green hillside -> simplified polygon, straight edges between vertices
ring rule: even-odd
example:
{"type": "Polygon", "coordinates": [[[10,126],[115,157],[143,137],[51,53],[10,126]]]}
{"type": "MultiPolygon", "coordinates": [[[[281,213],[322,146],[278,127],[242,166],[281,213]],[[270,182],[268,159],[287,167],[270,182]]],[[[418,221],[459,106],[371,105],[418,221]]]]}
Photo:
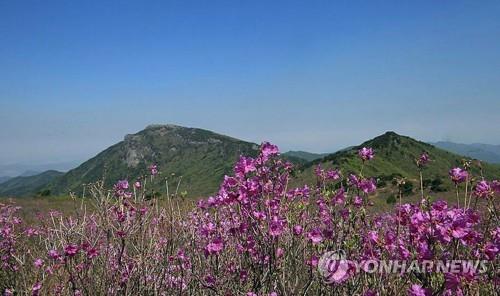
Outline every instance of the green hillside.
{"type": "Polygon", "coordinates": [[[288,157],[291,159],[298,159],[299,161],[306,162],[310,162],[319,159],[328,155],[330,154],[326,153],[314,153],[303,151],[289,151],[284,153],[283,152],[282,156],[288,157]]]}
{"type": "Polygon", "coordinates": [[[83,184],[95,182],[104,178],[105,183],[109,186],[121,179],[127,179],[133,181],[148,171],[148,166],[154,163],[158,165],[159,170],[163,179],[168,178],[170,186],[176,186],[182,175],[179,191],[187,191],[189,196],[197,196],[215,193],[224,175],[230,172],[239,155],[257,155],[258,145],[215,133],[207,130],[169,125],[151,125],[144,130],[132,135],[127,135],[124,140],[110,147],[91,159],[52,182],[46,187],[56,194],[65,193],[69,191],[81,192],[83,184]]]}
{"type": "Polygon", "coordinates": [[[21,176],[10,179],[0,184],[0,196],[27,196],[35,194],[44,188],[46,184],[59,177],[63,175],[64,173],[52,170],[50,170],[36,175],[28,176],[21,176]]]}
{"type": "MultiPolygon", "coordinates": [[[[344,174],[351,172],[359,172],[363,163],[356,154],[361,147],[372,147],[375,151],[375,158],[367,163],[364,169],[364,175],[377,177],[381,180],[389,182],[396,176],[400,175],[410,180],[418,181],[418,171],[415,164],[415,159],[424,151],[428,153],[432,160],[427,166],[424,171],[424,178],[429,184],[443,182],[439,187],[442,189],[450,189],[452,184],[448,177],[448,172],[450,168],[461,165],[464,157],[438,148],[429,144],[415,140],[409,137],[399,135],[393,132],[387,132],[387,133],[365,142],[360,145],[329,155],[321,159],[308,163],[299,176],[299,181],[314,182],[313,168],[320,163],[322,167],[329,168],[340,168],[344,174]]],[[[500,178],[500,166],[486,163],[482,163],[484,174],[486,178],[500,178]]],[[[478,173],[477,165],[474,165],[473,172],[478,173]]]]}

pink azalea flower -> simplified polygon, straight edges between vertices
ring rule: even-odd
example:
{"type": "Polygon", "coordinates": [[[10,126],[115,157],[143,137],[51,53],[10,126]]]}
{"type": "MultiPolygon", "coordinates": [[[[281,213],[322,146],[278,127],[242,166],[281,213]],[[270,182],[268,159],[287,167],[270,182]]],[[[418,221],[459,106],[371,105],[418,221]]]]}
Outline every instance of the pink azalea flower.
{"type": "Polygon", "coordinates": [[[476,184],[474,191],[474,195],[480,198],[485,198],[493,195],[493,191],[490,185],[487,181],[482,180],[476,184]]]}
{"type": "Polygon", "coordinates": [[[408,249],[404,246],[403,245],[399,245],[398,247],[399,253],[402,259],[408,259],[411,255],[411,254],[408,249]]]}
{"type": "Polygon", "coordinates": [[[423,288],[421,285],[417,284],[413,284],[409,289],[408,291],[408,295],[411,296],[429,296],[431,295],[431,291],[428,289],[423,288]]]}
{"type": "Polygon", "coordinates": [[[358,152],[359,157],[364,161],[371,160],[374,156],[374,152],[372,148],[362,147],[358,152]]]}
{"type": "Polygon", "coordinates": [[[238,184],[238,180],[236,178],[225,175],[224,178],[223,185],[222,185],[223,187],[232,188],[236,187],[238,184]]]}
{"type": "Polygon", "coordinates": [[[253,172],[256,170],[255,161],[253,158],[241,156],[234,168],[235,175],[240,178],[241,178],[245,177],[248,173],[253,172]]]}
{"type": "Polygon", "coordinates": [[[451,273],[445,273],[444,278],[445,276],[445,286],[447,290],[452,290],[452,291],[460,289],[460,279],[458,275],[451,273]]]}
{"type": "Polygon", "coordinates": [[[494,180],[491,182],[491,186],[494,192],[495,191],[496,193],[500,193],[500,181],[498,180],[494,180]]]}
{"type": "Polygon", "coordinates": [[[301,225],[295,225],[293,228],[293,233],[298,236],[299,235],[303,234],[302,233],[303,228],[302,227],[301,225]]]}
{"type": "Polygon", "coordinates": [[[312,267],[316,267],[318,266],[319,258],[318,256],[314,255],[312,255],[310,259],[306,261],[306,263],[307,265],[312,267]]]}
{"type": "Polygon", "coordinates": [[[156,176],[158,173],[158,166],[155,164],[153,164],[149,166],[149,169],[152,176],[156,176]]]}
{"type": "Polygon", "coordinates": [[[49,250],[48,255],[49,253],[49,257],[53,259],[57,259],[59,258],[59,254],[58,253],[56,250],[49,250]]]}
{"type": "Polygon", "coordinates": [[[115,196],[120,197],[121,197],[125,196],[126,192],[126,191],[129,187],[129,184],[127,180],[119,180],[114,186],[113,188],[115,193],[115,196]]]}
{"type": "Polygon", "coordinates": [[[344,204],[346,196],[345,197],[345,192],[344,188],[340,188],[335,194],[333,198],[333,202],[336,204],[344,204]]]}
{"type": "Polygon", "coordinates": [[[262,212],[258,211],[253,211],[253,216],[258,220],[262,220],[266,219],[266,215],[262,212]]]}
{"type": "Polygon", "coordinates": [[[325,173],[324,169],[321,168],[321,164],[318,164],[315,168],[314,172],[316,176],[323,179],[324,177],[325,179],[325,173]]]}
{"type": "Polygon", "coordinates": [[[39,295],[40,293],[41,287],[42,289],[42,284],[40,282],[36,282],[32,287],[32,295],[35,296],[39,295]]]}
{"type": "Polygon", "coordinates": [[[374,179],[362,179],[358,184],[358,188],[367,194],[375,192],[376,188],[375,181],[374,179]]]}
{"type": "Polygon", "coordinates": [[[99,251],[98,250],[94,248],[91,248],[86,251],[87,254],[87,258],[92,259],[98,256],[99,255],[99,251]]]}
{"type": "Polygon", "coordinates": [[[206,246],[206,250],[208,254],[218,254],[223,250],[224,244],[222,239],[221,238],[217,238],[211,242],[206,246]]]}
{"type": "Polygon", "coordinates": [[[129,184],[127,180],[119,180],[116,185],[116,187],[120,189],[125,190],[129,188],[129,184]]]}
{"type": "Polygon", "coordinates": [[[489,260],[495,260],[495,259],[499,252],[499,250],[498,246],[491,242],[488,242],[484,247],[484,252],[486,256],[489,260]]]}
{"type": "Polygon", "coordinates": [[[420,156],[417,161],[417,165],[420,167],[422,167],[426,165],[430,160],[429,154],[428,154],[425,152],[423,152],[420,156]]]}
{"type": "Polygon", "coordinates": [[[205,236],[209,236],[211,234],[215,232],[216,228],[215,224],[211,222],[205,223],[207,224],[202,225],[201,230],[201,234],[205,236]]]}
{"type": "Polygon", "coordinates": [[[271,157],[279,154],[279,150],[277,146],[273,145],[268,142],[264,142],[261,146],[261,155],[263,156],[263,160],[265,161],[271,157]]]}
{"type": "Polygon", "coordinates": [[[340,179],[340,174],[339,170],[328,170],[326,174],[326,178],[330,180],[334,180],[333,181],[340,179]]]}
{"type": "Polygon", "coordinates": [[[269,234],[274,237],[277,236],[281,235],[284,230],[284,221],[280,219],[276,216],[275,215],[269,225],[269,234]]]}
{"type": "Polygon", "coordinates": [[[281,258],[284,254],[284,252],[283,248],[277,248],[276,251],[276,256],[277,258],[281,258]]]}
{"type": "Polygon", "coordinates": [[[360,181],[358,177],[354,174],[350,174],[348,177],[348,183],[349,185],[358,187],[359,181],[360,181]]]}
{"type": "Polygon", "coordinates": [[[362,197],[361,197],[357,195],[355,197],[354,196],[353,205],[357,207],[361,207],[363,203],[363,201],[362,197]]]}
{"type": "Polygon", "coordinates": [[[378,244],[379,240],[378,233],[375,231],[369,231],[367,235],[369,241],[373,244],[378,244]]]}
{"type": "Polygon", "coordinates": [[[307,237],[311,240],[313,244],[317,244],[322,242],[323,240],[323,238],[321,230],[319,228],[315,228],[308,232],[307,237]]]}
{"type": "Polygon", "coordinates": [[[214,286],[216,281],[214,277],[211,275],[206,275],[204,279],[207,285],[210,286],[214,286]]]}
{"type": "Polygon", "coordinates": [[[450,170],[449,173],[451,180],[456,184],[458,184],[464,182],[468,177],[468,173],[467,171],[457,167],[450,170]]]}
{"type": "Polygon", "coordinates": [[[37,229],[30,227],[26,229],[26,235],[29,237],[31,237],[39,234],[39,231],[37,229]]]}
{"type": "Polygon", "coordinates": [[[67,245],[64,249],[65,255],[69,257],[74,257],[72,256],[76,255],[79,250],[78,246],[74,244],[69,244],[71,245],[67,245]]]}
{"type": "Polygon", "coordinates": [[[34,263],[35,267],[40,268],[43,264],[43,260],[39,258],[38,258],[34,260],[34,263]]]}

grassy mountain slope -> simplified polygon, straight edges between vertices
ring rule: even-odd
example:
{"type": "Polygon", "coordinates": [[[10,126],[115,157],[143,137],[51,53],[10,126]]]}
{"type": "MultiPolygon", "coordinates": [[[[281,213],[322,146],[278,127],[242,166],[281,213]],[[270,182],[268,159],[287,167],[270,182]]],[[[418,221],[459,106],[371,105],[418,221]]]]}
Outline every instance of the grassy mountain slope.
{"type": "Polygon", "coordinates": [[[46,184],[55,179],[63,175],[64,173],[52,170],[50,170],[39,174],[30,176],[21,176],[10,179],[0,184],[0,196],[26,196],[31,195],[37,192],[47,185],[46,184]]]}
{"type": "Polygon", "coordinates": [[[285,157],[289,157],[292,159],[297,159],[305,161],[303,162],[308,162],[316,160],[326,156],[330,154],[326,153],[314,153],[303,151],[289,151],[284,153],[281,155],[285,157]]]}
{"type": "MultiPolygon", "coordinates": [[[[358,146],[332,154],[324,158],[309,163],[299,177],[302,180],[310,182],[314,181],[313,170],[316,165],[320,164],[324,167],[329,168],[333,167],[341,169],[344,174],[351,172],[359,172],[362,166],[362,162],[357,155],[357,151],[362,147],[372,147],[375,151],[375,158],[366,164],[363,174],[367,176],[375,176],[389,181],[395,173],[414,181],[418,180],[418,172],[415,164],[415,160],[423,151],[428,152],[432,160],[428,165],[424,171],[424,179],[441,179],[445,188],[451,188],[451,183],[447,175],[450,168],[461,165],[463,157],[441,149],[429,144],[415,140],[409,137],[399,135],[393,132],[387,132],[387,133],[365,142],[358,146]]],[[[500,165],[482,163],[484,174],[487,178],[500,178],[500,165]]]]}
{"type": "Polygon", "coordinates": [[[96,156],[52,182],[46,187],[58,195],[70,191],[81,192],[82,184],[95,182],[104,178],[108,187],[120,179],[127,179],[132,181],[146,173],[149,165],[154,163],[158,165],[162,178],[168,177],[170,190],[174,189],[182,175],[179,191],[187,190],[189,196],[207,195],[215,192],[224,175],[232,170],[233,166],[239,155],[256,155],[259,147],[255,144],[243,141],[202,129],[181,127],[173,125],[151,125],[144,130],[132,135],[127,135],[123,141],[116,144],[103,151],[96,156]]]}

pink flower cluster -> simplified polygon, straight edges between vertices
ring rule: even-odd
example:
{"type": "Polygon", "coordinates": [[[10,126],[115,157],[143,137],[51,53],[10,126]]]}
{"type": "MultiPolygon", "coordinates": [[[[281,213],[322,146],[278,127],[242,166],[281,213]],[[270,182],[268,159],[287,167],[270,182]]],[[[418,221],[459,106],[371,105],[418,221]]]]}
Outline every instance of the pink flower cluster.
{"type": "Polygon", "coordinates": [[[452,181],[456,184],[465,182],[469,176],[467,171],[461,168],[457,167],[455,167],[449,171],[449,174],[452,181]]]}
{"type": "Polygon", "coordinates": [[[372,148],[362,147],[358,152],[359,157],[364,161],[365,161],[373,159],[374,155],[374,151],[372,148]]]}

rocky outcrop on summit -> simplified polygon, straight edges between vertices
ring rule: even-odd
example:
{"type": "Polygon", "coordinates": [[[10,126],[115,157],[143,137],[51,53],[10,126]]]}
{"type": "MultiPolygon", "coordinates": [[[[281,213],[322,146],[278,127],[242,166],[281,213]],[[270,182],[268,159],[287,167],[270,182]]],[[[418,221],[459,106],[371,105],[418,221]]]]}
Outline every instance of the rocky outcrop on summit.
{"type": "Polygon", "coordinates": [[[108,186],[120,179],[127,179],[132,181],[144,174],[148,166],[154,163],[158,165],[162,178],[168,178],[170,184],[176,184],[182,178],[179,190],[188,192],[189,196],[207,195],[215,192],[224,174],[229,173],[239,155],[256,155],[258,151],[258,145],[215,133],[207,130],[169,125],[150,125],[138,133],[126,135],[124,140],[103,151],[93,158],[48,184],[47,188],[56,193],[65,193],[70,191],[81,192],[84,184],[103,180],[108,186]]]}

